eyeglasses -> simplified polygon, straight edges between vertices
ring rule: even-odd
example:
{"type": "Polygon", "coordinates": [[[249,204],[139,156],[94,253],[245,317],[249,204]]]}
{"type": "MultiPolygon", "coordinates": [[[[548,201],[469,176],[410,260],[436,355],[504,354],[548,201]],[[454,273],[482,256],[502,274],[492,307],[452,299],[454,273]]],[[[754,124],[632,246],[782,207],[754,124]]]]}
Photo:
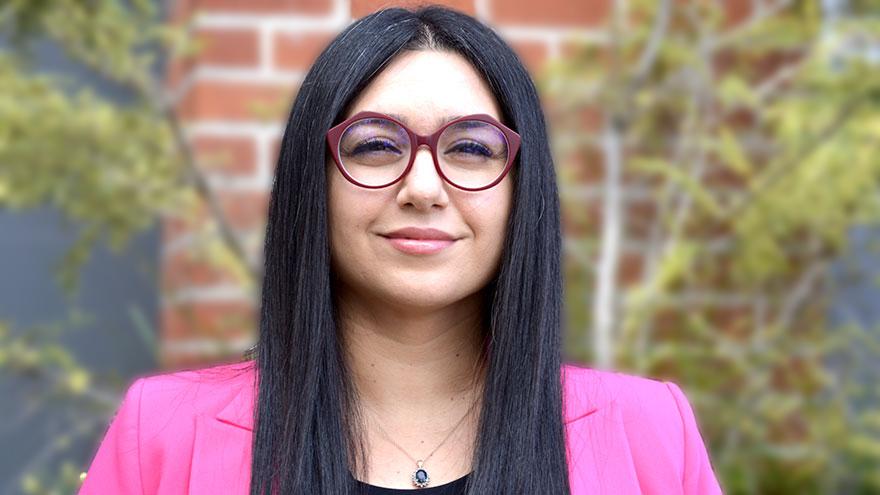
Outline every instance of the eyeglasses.
{"type": "Polygon", "coordinates": [[[384,188],[401,180],[412,169],[417,149],[426,144],[431,151],[435,167],[439,175],[452,186],[468,191],[479,191],[493,187],[501,181],[511,168],[520,145],[520,136],[489,115],[477,114],[459,117],[445,124],[434,133],[426,136],[417,134],[396,119],[381,113],[364,111],[358,113],[327,131],[327,142],[337,167],[346,179],[358,186],[373,189],[384,188]]]}

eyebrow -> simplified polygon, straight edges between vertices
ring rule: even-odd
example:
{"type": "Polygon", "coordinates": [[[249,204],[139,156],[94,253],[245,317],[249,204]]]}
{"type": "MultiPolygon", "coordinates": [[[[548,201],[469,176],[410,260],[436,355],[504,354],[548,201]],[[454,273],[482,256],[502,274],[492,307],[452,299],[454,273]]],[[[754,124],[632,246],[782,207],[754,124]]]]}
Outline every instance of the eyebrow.
{"type": "MultiPolygon", "coordinates": [[[[447,116],[442,118],[437,121],[436,126],[441,126],[444,124],[452,121],[463,116],[464,115],[453,115],[447,116]]],[[[405,124],[409,125],[408,120],[403,116],[399,114],[391,113],[386,114],[398,120],[399,120],[405,124]]]]}

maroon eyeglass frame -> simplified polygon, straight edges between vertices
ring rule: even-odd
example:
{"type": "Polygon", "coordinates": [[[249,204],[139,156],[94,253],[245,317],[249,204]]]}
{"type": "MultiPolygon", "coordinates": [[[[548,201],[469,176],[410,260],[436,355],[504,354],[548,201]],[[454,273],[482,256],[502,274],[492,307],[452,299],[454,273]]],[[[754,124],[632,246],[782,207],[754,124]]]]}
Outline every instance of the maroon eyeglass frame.
{"type": "Polygon", "coordinates": [[[499,122],[491,116],[486,114],[476,114],[459,117],[445,124],[432,134],[428,135],[421,135],[414,132],[397,119],[382,113],[369,111],[362,111],[331,128],[326,135],[327,144],[338,169],[346,179],[358,186],[370,189],[378,189],[388,187],[402,180],[411,170],[418,149],[423,145],[427,145],[431,152],[436,171],[444,181],[459,189],[467,191],[480,191],[488,189],[498,184],[508,173],[511,168],[520,147],[521,139],[519,134],[499,122]],[[386,119],[400,126],[408,135],[412,146],[408,163],[401,175],[391,182],[382,185],[374,186],[361,183],[356,180],[345,170],[339,155],[339,143],[343,134],[352,123],[365,118],[381,118],[386,119]],[[443,130],[461,121],[480,121],[494,125],[501,130],[508,144],[508,159],[503,170],[495,180],[488,185],[477,188],[470,188],[458,185],[448,178],[443,172],[439,164],[436,147],[443,130]]]}

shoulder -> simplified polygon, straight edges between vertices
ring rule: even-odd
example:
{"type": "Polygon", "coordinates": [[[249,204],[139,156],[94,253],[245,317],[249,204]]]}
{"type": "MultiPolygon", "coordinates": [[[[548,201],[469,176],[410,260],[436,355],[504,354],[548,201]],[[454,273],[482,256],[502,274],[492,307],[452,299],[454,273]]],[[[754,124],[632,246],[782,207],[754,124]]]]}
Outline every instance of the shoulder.
{"type": "Polygon", "coordinates": [[[252,360],[213,366],[142,375],[136,378],[127,389],[122,400],[113,417],[112,423],[119,423],[123,430],[137,434],[132,440],[142,447],[154,447],[161,448],[164,444],[179,445],[194,434],[197,417],[216,417],[236,412],[235,417],[248,417],[251,411],[244,411],[243,399],[251,397],[255,375],[255,364],[252,360]]]}
{"type": "Polygon", "coordinates": [[[659,436],[658,440],[672,443],[683,438],[687,421],[693,418],[692,409],[680,387],[673,382],[614,371],[594,369],[575,364],[566,363],[563,367],[563,399],[566,411],[566,423],[597,412],[612,409],[629,433],[650,437],[659,436]]]}
{"type": "MultiPolygon", "coordinates": [[[[602,433],[600,437],[616,439],[612,443],[618,446],[625,446],[625,450],[640,478],[647,477],[658,480],[675,473],[674,486],[677,491],[684,487],[684,493],[714,494],[721,493],[693,409],[681,388],[674,382],[618,372],[593,369],[574,364],[564,364],[563,369],[563,400],[566,413],[566,423],[570,431],[602,433]]],[[[590,435],[579,435],[574,438],[596,438],[590,435]]]]}
{"type": "Polygon", "coordinates": [[[223,412],[234,418],[251,416],[246,413],[248,391],[252,389],[255,374],[252,361],[218,366],[139,376],[128,388],[108,427],[91,464],[79,494],[106,493],[155,493],[163,482],[175,486],[188,480],[196,441],[198,425],[216,424],[201,419],[213,417],[220,420],[223,412]]]}
{"type": "Polygon", "coordinates": [[[678,401],[684,398],[682,391],[675,383],[667,381],[620,372],[595,369],[572,363],[565,363],[562,368],[563,384],[563,394],[569,414],[568,420],[576,420],[579,416],[612,406],[617,407],[625,417],[631,417],[649,414],[662,422],[678,420],[680,413],[678,401]]]}
{"type": "Polygon", "coordinates": [[[254,385],[255,374],[253,360],[207,367],[144,375],[137,377],[127,390],[117,415],[126,409],[129,414],[134,410],[137,416],[141,435],[148,438],[158,435],[179,434],[192,427],[192,418],[200,415],[215,416],[243,391],[254,385]]]}

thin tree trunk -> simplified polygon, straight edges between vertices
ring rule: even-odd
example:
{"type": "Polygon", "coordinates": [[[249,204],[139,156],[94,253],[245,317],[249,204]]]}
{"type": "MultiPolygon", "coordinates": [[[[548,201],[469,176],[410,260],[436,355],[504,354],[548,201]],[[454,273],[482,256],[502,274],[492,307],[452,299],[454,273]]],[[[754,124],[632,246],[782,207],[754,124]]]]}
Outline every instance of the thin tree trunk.
{"type": "Polygon", "coordinates": [[[622,126],[613,118],[608,118],[604,126],[602,144],[605,175],[602,208],[603,213],[600,252],[597,264],[597,280],[593,308],[593,345],[596,367],[609,369],[614,367],[614,334],[617,281],[617,276],[622,238],[623,208],[621,197],[622,143],[622,126]]]}

